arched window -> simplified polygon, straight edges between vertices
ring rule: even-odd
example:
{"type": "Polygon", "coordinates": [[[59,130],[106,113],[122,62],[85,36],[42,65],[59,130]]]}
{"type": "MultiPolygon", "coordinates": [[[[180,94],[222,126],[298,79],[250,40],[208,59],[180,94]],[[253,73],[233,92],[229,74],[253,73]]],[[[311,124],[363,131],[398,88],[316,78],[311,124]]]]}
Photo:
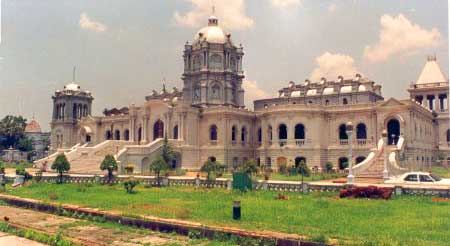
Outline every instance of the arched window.
{"type": "Polygon", "coordinates": [[[340,159],[339,157],[338,164],[340,165],[338,165],[340,170],[343,170],[348,167],[348,158],[346,157],[341,157],[340,159]]]}
{"type": "Polygon", "coordinates": [[[130,132],[127,128],[124,132],[124,140],[129,141],[130,137],[130,132]]]}
{"type": "Polygon", "coordinates": [[[257,135],[258,143],[261,143],[262,141],[262,129],[260,128],[258,128],[257,135]]]}
{"type": "Polygon", "coordinates": [[[306,163],[306,158],[304,157],[296,157],[295,160],[295,167],[299,167],[299,166],[302,161],[306,164],[307,162],[306,163]]]}
{"type": "Polygon", "coordinates": [[[221,97],[221,86],[217,83],[215,84],[211,87],[211,98],[214,99],[220,99],[221,97]]]}
{"type": "Polygon", "coordinates": [[[115,131],[115,135],[114,139],[116,140],[120,140],[121,136],[120,135],[120,131],[118,130],[115,131]]]}
{"type": "Polygon", "coordinates": [[[232,126],[231,141],[236,141],[237,135],[237,128],[236,126],[232,126]]]}
{"type": "Polygon", "coordinates": [[[245,126],[243,128],[242,126],[241,133],[241,140],[242,142],[246,142],[247,140],[247,130],[245,126]]]}
{"type": "Polygon", "coordinates": [[[348,102],[347,98],[344,98],[343,101],[343,105],[347,105],[348,103],[348,102]]]}
{"type": "Polygon", "coordinates": [[[111,140],[112,138],[112,134],[110,130],[107,130],[105,134],[105,139],[107,140],[111,140]]]}
{"type": "Polygon", "coordinates": [[[329,101],[328,98],[325,102],[325,105],[329,105],[329,101]]]}
{"type": "Polygon", "coordinates": [[[268,129],[268,138],[271,142],[273,139],[273,131],[272,126],[269,126],[268,129]]]}
{"type": "Polygon", "coordinates": [[[209,68],[213,70],[221,70],[223,67],[222,58],[223,57],[217,54],[214,54],[210,56],[209,61],[209,68]]]}
{"type": "Polygon", "coordinates": [[[450,142],[450,129],[448,129],[447,132],[447,142],[450,142]]]}
{"type": "Polygon", "coordinates": [[[173,139],[178,139],[178,125],[176,125],[173,129],[173,139]]]}
{"type": "Polygon", "coordinates": [[[212,125],[212,127],[211,125],[209,130],[210,136],[210,140],[213,141],[217,141],[217,127],[216,125],[212,125]]]}
{"type": "Polygon", "coordinates": [[[297,124],[295,127],[295,138],[296,140],[300,140],[301,138],[301,140],[305,139],[305,128],[303,124],[297,124]]]}
{"type": "Polygon", "coordinates": [[[193,101],[200,101],[201,99],[201,89],[199,85],[196,85],[193,90],[193,101]]]}
{"type": "Polygon", "coordinates": [[[356,164],[358,164],[362,162],[367,158],[363,156],[358,156],[355,161],[356,161],[356,164]]]}
{"type": "Polygon", "coordinates": [[[357,139],[367,139],[366,126],[364,123],[361,123],[357,125],[356,130],[356,135],[357,139]]]}
{"type": "Polygon", "coordinates": [[[270,157],[267,157],[265,162],[266,166],[266,167],[271,168],[272,164],[271,159],[270,157]]]}
{"type": "Polygon", "coordinates": [[[341,124],[339,127],[339,139],[342,140],[347,140],[348,138],[348,136],[346,132],[346,126],[345,124],[341,124]]]}
{"type": "Polygon", "coordinates": [[[288,135],[287,126],[284,124],[280,124],[279,127],[279,140],[286,140],[288,135]]]}
{"type": "Polygon", "coordinates": [[[159,138],[164,138],[164,124],[161,120],[157,120],[154,125],[153,128],[153,140],[155,140],[159,138]]]}
{"type": "Polygon", "coordinates": [[[235,72],[237,70],[236,65],[236,61],[234,57],[232,57],[230,61],[230,67],[233,72],[235,72]]]}

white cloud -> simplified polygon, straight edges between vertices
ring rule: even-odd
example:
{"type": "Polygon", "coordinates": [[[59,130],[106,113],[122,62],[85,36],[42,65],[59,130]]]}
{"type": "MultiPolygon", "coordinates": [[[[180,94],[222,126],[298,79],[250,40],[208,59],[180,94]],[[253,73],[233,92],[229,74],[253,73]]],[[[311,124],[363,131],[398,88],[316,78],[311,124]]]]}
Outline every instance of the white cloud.
{"type": "Polygon", "coordinates": [[[248,80],[244,80],[242,86],[245,91],[245,104],[249,109],[253,108],[253,102],[254,100],[263,99],[270,97],[270,96],[267,92],[262,89],[258,87],[258,85],[256,81],[248,80]]]}
{"type": "Polygon", "coordinates": [[[284,8],[282,9],[288,8],[297,7],[301,5],[301,1],[299,0],[270,0],[273,6],[277,7],[278,8],[284,8]]]}
{"type": "MultiPolygon", "coordinates": [[[[254,24],[254,20],[246,15],[245,10],[245,0],[227,0],[225,1],[214,1],[215,14],[219,19],[219,24],[229,30],[243,30],[251,28],[254,24]]],[[[205,26],[207,23],[207,19],[212,13],[213,3],[209,0],[184,0],[190,2],[194,6],[192,10],[186,13],[181,13],[177,10],[174,14],[174,19],[177,24],[192,27],[196,27],[205,26]]]]}
{"type": "Polygon", "coordinates": [[[334,13],[337,9],[337,5],[335,3],[331,3],[328,7],[328,12],[330,13],[334,13]]]}
{"type": "Polygon", "coordinates": [[[323,76],[329,80],[336,80],[339,75],[343,76],[345,78],[353,78],[358,71],[354,63],[354,59],[351,56],[343,54],[335,54],[328,52],[323,53],[323,54],[316,58],[316,62],[318,67],[313,70],[310,76],[310,81],[319,81],[323,76]]]}
{"type": "Polygon", "coordinates": [[[366,46],[364,52],[364,57],[371,62],[381,62],[386,61],[389,57],[397,55],[410,55],[421,49],[439,46],[441,39],[441,34],[435,27],[430,30],[427,30],[413,23],[400,13],[398,16],[383,15],[380,19],[381,28],[378,43],[370,46],[366,46]]]}
{"type": "Polygon", "coordinates": [[[102,32],[106,31],[107,27],[107,26],[97,21],[91,19],[87,14],[83,12],[80,16],[79,22],[79,26],[83,29],[84,29],[96,32],[102,32]]]}

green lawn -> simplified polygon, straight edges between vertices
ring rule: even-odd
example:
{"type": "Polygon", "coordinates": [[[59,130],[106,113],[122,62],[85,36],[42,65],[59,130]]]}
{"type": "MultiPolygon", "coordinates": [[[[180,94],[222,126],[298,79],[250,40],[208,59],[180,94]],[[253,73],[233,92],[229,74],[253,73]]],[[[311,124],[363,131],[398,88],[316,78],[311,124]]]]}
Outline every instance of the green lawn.
{"type": "Polygon", "coordinates": [[[432,166],[431,172],[436,174],[443,178],[450,178],[450,168],[448,168],[441,166],[434,166],[433,168],[432,166]]]}
{"type": "Polygon", "coordinates": [[[436,203],[429,197],[402,196],[391,200],[339,199],[336,194],[324,193],[314,193],[306,195],[295,193],[287,193],[289,200],[276,200],[276,192],[263,191],[242,193],[218,189],[204,189],[173,187],[163,189],[138,187],[136,194],[126,194],[122,186],[104,186],[96,185],[88,187],[72,184],[59,185],[55,184],[32,184],[25,187],[14,189],[8,187],[6,192],[9,194],[55,202],[70,203],[103,209],[120,211],[127,215],[152,215],[167,218],[176,218],[200,222],[207,224],[224,226],[229,225],[254,230],[269,230],[300,234],[315,237],[323,236],[336,239],[338,243],[349,242],[359,245],[447,245],[450,240],[450,202],[445,202],[436,203]],[[239,223],[232,220],[232,200],[240,200],[242,204],[242,219],[239,223]]]}

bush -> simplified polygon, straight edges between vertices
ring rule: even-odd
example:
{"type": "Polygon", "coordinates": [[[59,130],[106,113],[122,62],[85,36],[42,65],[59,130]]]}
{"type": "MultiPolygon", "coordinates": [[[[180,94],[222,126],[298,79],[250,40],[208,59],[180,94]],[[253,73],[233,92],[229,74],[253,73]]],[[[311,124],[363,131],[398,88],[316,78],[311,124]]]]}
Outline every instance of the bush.
{"type": "Polygon", "coordinates": [[[325,165],[325,169],[326,173],[331,173],[333,170],[333,163],[329,162],[326,162],[325,165]]]}
{"type": "Polygon", "coordinates": [[[345,189],[341,190],[340,194],[340,198],[344,198],[348,197],[355,198],[366,198],[379,199],[383,199],[387,200],[391,198],[394,189],[393,188],[383,187],[369,186],[367,187],[352,187],[345,189]]]}
{"type": "Polygon", "coordinates": [[[297,172],[303,176],[309,177],[311,172],[305,161],[301,160],[297,168],[297,172]]]}
{"type": "Polygon", "coordinates": [[[259,169],[255,161],[253,160],[249,160],[244,163],[244,164],[241,168],[241,172],[245,173],[251,176],[258,173],[259,169]]]}
{"type": "Polygon", "coordinates": [[[283,163],[282,163],[280,164],[279,164],[278,168],[278,172],[283,174],[287,174],[288,172],[287,164],[283,163]]]}
{"type": "Polygon", "coordinates": [[[51,167],[51,169],[56,170],[59,174],[59,183],[62,183],[63,181],[63,173],[69,171],[70,169],[70,164],[65,155],[63,154],[61,154],[57,156],[51,167]]]}
{"type": "Polygon", "coordinates": [[[26,180],[30,180],[32,177],[25,169],[23,166],[20,166],[16,168],[16,175],[19,175],[24,176],[25,181],[26,180]]]}
{"type": "Polygon", "coordinates": [[[126,180],[123,184],[124,184],[124,187],[129,194],[134,193],[133,189],[140,183],[138,180],[134,179],[130,179],[126,180]]]}

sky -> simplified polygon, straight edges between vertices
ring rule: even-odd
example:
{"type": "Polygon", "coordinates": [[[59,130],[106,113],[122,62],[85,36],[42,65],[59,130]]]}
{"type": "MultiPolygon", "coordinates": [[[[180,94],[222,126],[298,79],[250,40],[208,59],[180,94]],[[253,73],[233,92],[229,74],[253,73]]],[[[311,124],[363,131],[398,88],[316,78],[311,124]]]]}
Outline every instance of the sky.
{"type": "Polygon", "coordinates": [[[10,114],[23,116],[30,119],[34,116],[44,130],[48,130],[51,118],[53,93],[72,81],[72,67],[76,66],[76,81],[83,89],[91,91],[95,99],[93,105],[94,115],[101,115],[103,109],[144,103],[144,97],[154,89],[160,90],[164,81],[168,87],[182,87],[181,75],[183,68],[182,52],[186,41],[192,42],[195,34],[201,27],[205,26],[214,6],[220,24],[231,36],[235,44],[242,44],[245,52],[243,68],[246,76],[244,83],[246,103],[251,108],[252,100],[272,97],[290,81],[301,84],[306,78],[315,81],[323,77],[333,81],[340,75],[351,77],[359,73],[381,85],[383,97],[408,98],[407,88],[419,75],[428,55],[436,55],[444,74],[448,77],[448,9],[446,0],[249,0],[41,0],[1,0],[0,83],[0,117],[10,114]]]}

